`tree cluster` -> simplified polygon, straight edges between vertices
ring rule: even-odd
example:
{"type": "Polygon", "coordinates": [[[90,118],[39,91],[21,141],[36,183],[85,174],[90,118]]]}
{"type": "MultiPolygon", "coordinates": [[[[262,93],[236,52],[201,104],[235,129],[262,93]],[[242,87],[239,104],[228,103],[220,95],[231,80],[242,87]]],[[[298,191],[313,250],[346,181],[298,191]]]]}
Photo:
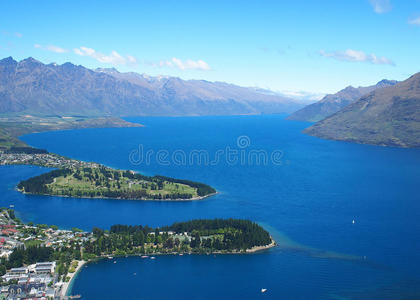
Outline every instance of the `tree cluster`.
{"type": "Polygon", "coordinates": [[[21,146],[13,146],[9,148],[11,149],[6,150],[5,153],[14,154],[48,154],[48,151],[44,149],[40,149],[31,147],[21,146]]]}

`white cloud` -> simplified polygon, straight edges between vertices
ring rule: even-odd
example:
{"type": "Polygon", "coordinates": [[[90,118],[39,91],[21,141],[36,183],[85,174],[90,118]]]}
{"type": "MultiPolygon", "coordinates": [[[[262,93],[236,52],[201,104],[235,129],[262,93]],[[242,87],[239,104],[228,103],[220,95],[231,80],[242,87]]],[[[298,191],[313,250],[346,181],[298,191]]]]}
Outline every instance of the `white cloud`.
{"type": "Polygon", "coordinates": [[[68,52],[68,50],[57,46],[51,45],[49,45],[45,47],[47,50],[58,53],[63,53],[68,52]]]}
{"type": "Polygon", "coordinates": [[[82,51],[77,48],[73,49],[74,53],[78,55],[83,56],[84,54],[82,51]]]}
{"type": "Polygon", "coordinates": [[[128,62],[132,64],[136,64],[137,63],[137,59],[134,57],[130,55],[125,56],[127,57],[128,62]]]}
{"type": "Polygon", "coordinates": [[[322,56],[331,58],[342,61],[355,62],[366,62],[374,64],[378,64],[395,65],[393,61],[385,57],[379,57],[374,54],[367,54],[362,51],[352,50],[353,49],[348,49],[344,51],[327,52],[323,50],[320,51],[320,55],[322,56]]]}
{"type": "Polygon", "coordinates": [[[23,36],[23,34],[19,32],[15,32],[14,35],[19,38],[22,38],[23,36]]]}
{"type": "Polygon", "coordinates": [[[87,56],[93,58],[98,61],[102,63],[105,63],[115,65],[134,65],[138,63],[137,59],[133,56],[129,55],[123,56],[114,50],[108,55],[98,52],[94,49],[82,46],[82,47],[77,48],[73,49],[74,53],[81,56],[87,56]]]}
{"type": "Polygon", "coordinates": [[[284,91],[280,91],[279,93],[288,97],[304,101],[304,100],[311,101],[317,101],[322,99],[325,95],[324,93],[317,93],[304,91],[300,91],[282,90],[284,91]]]}
{"type": "Polygon", "coordinates": [[[34,44],[35,49],[36,48],[45,50],[57,53],[64,53],[68,52],[68,50],[54,45],[51,45],[43,46],[39,44],[34,44]]]}
{"type": "Polygon", "coordinates": [[[369,1],[373,8],[375,13],[381,14],[384,13],[389,12],[392,8],[390,1],[391,0],[369,0],[369,1]]]}
{"type": "Polygon", "coordinates": [[[181,70],[202,70],[206,71],[211,69],[209,65],[205,61],[201,60],[196,60],[196,61],[189,59],[184,61],[175,57],[170,60],[162,61],[159,62],[158,66],[162,67],[166,67],[177,68],[181,70]]]}
{"type": "Polygon", "coordinates": [[[420,26],[420,16],[416,18],[409,19],[408,23],[412,25],[415,25],[420,26]]]}

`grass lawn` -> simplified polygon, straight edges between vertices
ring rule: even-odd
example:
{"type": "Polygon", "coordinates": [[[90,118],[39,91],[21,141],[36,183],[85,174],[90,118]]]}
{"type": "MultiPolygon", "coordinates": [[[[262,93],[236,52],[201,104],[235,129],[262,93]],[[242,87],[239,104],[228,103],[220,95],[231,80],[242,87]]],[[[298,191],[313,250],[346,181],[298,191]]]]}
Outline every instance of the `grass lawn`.
{"type": "Polygon", "coordinates": [[[165,181],[159,181],[140,179],[135,179],[126,177],[125,172],[118,170],[113,170],[109,171],[105,174],[100,169],[91,168],[87,169],[76,169],[71,175],[56,177],[53,182],[47,185],[52,190],[52,194],[60,195],[64,195],[81,193],[84,195],[95,191],[95,196],[98,192],[102,193],[108,191],[117,191],[121,192],[126,191],[143,191],[149,195],[163,195],[161,196],[176,194],[191,194],[193,198],[197,196],[197,188],[184,184],[165,181]]]}

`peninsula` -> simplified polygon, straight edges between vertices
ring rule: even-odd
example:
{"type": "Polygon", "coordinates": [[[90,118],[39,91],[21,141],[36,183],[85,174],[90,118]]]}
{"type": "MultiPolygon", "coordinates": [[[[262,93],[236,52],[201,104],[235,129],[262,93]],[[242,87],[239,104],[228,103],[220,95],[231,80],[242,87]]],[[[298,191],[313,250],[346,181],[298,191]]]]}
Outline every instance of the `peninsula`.
{"type": "Polygon", "coordinates": [[[76,197],[129,199],[136,200],[197,200],[215,193],[215,189],[205,184],[186,180],[177,179],[161,176],[145,176],[129,170],[125,171],[112,169],[101,165],[92,164],[91,166],[82,167],[78,166],[65,168],[53,171],[22,181],[18,185],[18,190],[25,193],[48,195],[76,197]]]}
{"type": "Polygon", "coordinates": [[[216,190],[210,186],[205,184],[188,180],[178,179],[158,175],[154,176],[145,176],[129,170],[116,170],[94,162],[86,162],[68,158],[55,154],[49,153],[45,150],[40,149],[23,147],[21,150],[16,148],[11,151],[0,151],[0,165],[11,165],[24,164],[55,168],[57,169],[22,181],[17,186],[20,192],[31,194],[86,198],[106,198],[140,200],[165,200],[169,201],[190,200],[198,200],[215,194],[216,190]]]}
{"type": "Polygon", "coordinates": [[[0,150],[9,151],[16,149],[29,151],[33,148],[24,143],[19,137],[26,134],[49,131],[78,129],[95,128],[111,128],[134,127],[145,127],[141,124],[128,122],[118,117],[100,116],[84,116],[71,114],[59,115],[11,114],[0,114],[0,150]]]}
{"type": "Polygon", "coordinates": [[[0,117],[0,165],[17,165],[21,164],[41,166],[58,169],[23,181],[18,184],[18,190],[24,193],[60,196],[67,197],[130,199],[131,200],[156,200],[165,201],[198,200],[217,193],[215,189],[202,183],[162,176],[145,176],[129,170],[116,170],[94,162],[86,162],[68,158],[54,153],[50,153],[46,150],[30,147],[18,139],[20,134],[52,130],[101,127],[139,127],[143,125],[127,122],[118,118],[58,117],[41,117],[27,116],[23,122],[21,115],[15,119],[11,118],[4,120],[0,117]]]}
{"type": "Polygon", "coordinates": [[[244,254],[263,250],[276,246],[275,242],[264,228],[250,220],[230,219],[215,219],[193,220],[156,228],[140,225],[112,225],[108,231],[94,227],[90,233],[76,228],[69,230],[63,230],[54,225],[40,224],[36,225],[32,223],[24,224],[16,217],[13,210],[0,207],[0,224],[3,246],[1,250],[0,273],[2,280],[2,292],[12,295],[18,291],[27,298],[34,298],[39,294],[47,295],[51,298],[64,297],[68,292],[69,285],[77,272],[86,263],[100,259],[112,259],[117,256],[139,255],[144,259],[155,259],[154,255],[208,254],[244,254]]]}

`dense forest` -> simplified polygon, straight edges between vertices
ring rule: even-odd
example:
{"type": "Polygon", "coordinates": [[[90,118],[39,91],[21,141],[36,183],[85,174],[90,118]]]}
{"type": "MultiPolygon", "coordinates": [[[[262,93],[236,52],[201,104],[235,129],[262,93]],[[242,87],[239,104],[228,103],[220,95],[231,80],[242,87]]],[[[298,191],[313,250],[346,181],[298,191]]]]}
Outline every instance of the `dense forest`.
{"type": "Polygon", "coordinates": [[[195,220],[186,222],[176,223],[172,225],[159,228],[153,228],[146,226],[115,225],[107,232],[97,228],[93,229],[93,233],[96,238],[94,241],[85,244],[85,252],[97,255],[114,253],[127,254],[138,254],[160,252],[160,253],[175,252],[197,252],[202,253],[242,251],[258,246],[265,246],[270,244],[272,240],[268,232],[256,223],[247,220],[227,219],[215,219],[213,220],[195,220]]]}
{"type": "Polygon", "coordinates": [[[160,176],[147,176],[129,171],[116,170],[104,167],[94,168],[83,167],[85,168],[72,168],[56,170],[22,181],[18,185],[18,189],[27,193],[79,197],[99,197],[129,199],[145,199],[164,200],[189,199],[206,196],[217,192],[213,188],[205,184],[187,180],[183,180],[160,176]]]}
{"type": "Polygon", "coordinates": [[[178,233],[185,232],[196,232],[201,236],[207,236],[224,233],[226,242],[224,246],[228,249],[248,249],[257,246],[261,246],[269,244],[271,242],[271,238],[268,232],[264,228],[257,224],[248,220],[230,219],[203,219],[201,220],[194,220],[186,222],[178,222],[169,227],[168,230],[174,231],[178,233]]]}
{"type": "Polygon", "coordinates": [[[11,154],[11,153],[28,154],[47,154],[48,152],[47,150],[24,146],[13,146],[4,152],[11,154]]]}
{"type": "MultiPolygon", "coordinates": [[[[73,260],[89,260],[108,255],[136,255],[164,253],[232,253],[243,252],[257,246],[266,246],[273,243],[269,233],[257,224],[248,220],[228,219],[217,219],[209,220],[204,220],[194,220],[186,222],[181,222],[159,228],[139,225],[112,225],[109,230],[93,228],[92,233],[79,233],[89,238],[81,243],[75,241],[71,241],[58,247],[46,247],[42,244],[17,247],[13,250],[8,259],[0,258],[0,275],[5,274],[7,269],[19,267],[42,261],[57,261],[57,273],[65,279],[68,272],[74,272],[73,260]]],[[[31,228],[22,229],[23,232],[36,230],[31,234],[39,234],[41,226],[37,229],[31,228]]],[[[52,228],[57,226],[49,226],[52,228]]]]}
{"type": "Polygon", "coordinates": [[[29,193],[38,194],[48,194],[49,190],[47,185],[53,183],[54,179],[61,176],[66,176],[71,173],[71,169],[60,169],[54,170],[28,179],[20,182],[17,186],[19,190],[24,190],[29,193]]]}
{"type": "Polygon", "coordinates": [[[26,248],[22,246],[14,249],[14,251],[10,255],[8,261],[4,261],[7,268],[15,268],[20,267],[24,265],[33,264],[37,262],[49,261],[51,259],[54,252],[54,249],[50,247],[31,246],[26,248]]]}

